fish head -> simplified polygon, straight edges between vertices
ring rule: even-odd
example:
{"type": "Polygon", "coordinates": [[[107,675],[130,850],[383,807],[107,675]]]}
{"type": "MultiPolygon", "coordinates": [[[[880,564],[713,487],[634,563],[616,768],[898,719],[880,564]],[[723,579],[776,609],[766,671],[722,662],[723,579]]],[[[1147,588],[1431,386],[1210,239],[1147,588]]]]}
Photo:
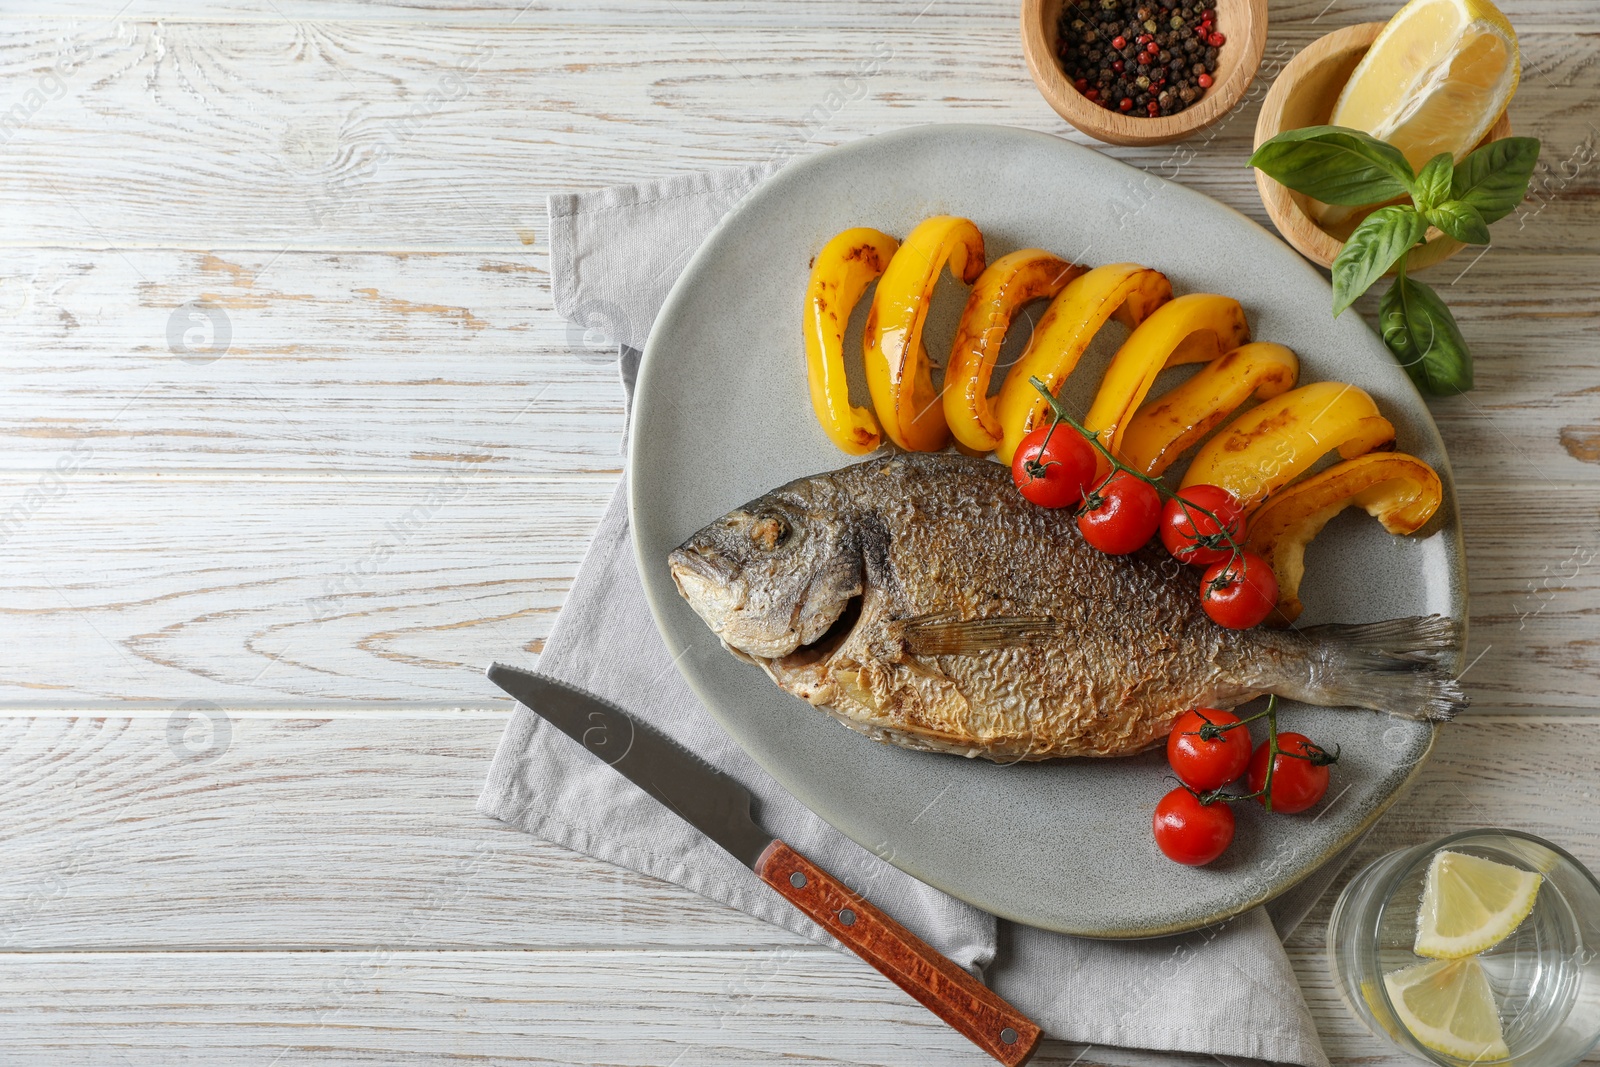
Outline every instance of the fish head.
{"type": "Polygon", "coordinates": [[[850,521],[833,510],[807,506],[802,498],[770,494],[706,526],[669,555],[669,567],[680,594],[728,647],[756,659],[777,659],[822,641],[864,592],[863,560],[850,521]]]}

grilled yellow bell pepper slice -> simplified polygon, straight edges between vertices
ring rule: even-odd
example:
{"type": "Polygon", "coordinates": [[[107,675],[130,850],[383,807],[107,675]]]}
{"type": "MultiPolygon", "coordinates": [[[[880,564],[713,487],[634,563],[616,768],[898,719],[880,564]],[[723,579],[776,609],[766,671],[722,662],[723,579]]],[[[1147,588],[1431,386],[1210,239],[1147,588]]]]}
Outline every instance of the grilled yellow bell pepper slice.
{"type": "Polygon", "coordinates": [[[1113,357],[1084,421],[1085,428],[1096,433],[1109,451],[1119,455],[1128,422],[1150,391],[1158,374],[1167,367],[1187,363],[1212,361],[1249,340],[1249,330],[1241,305],[1231,298],[1214,294],[1187,294],[1173,298],[1151,313],[1131,334],[1113,357]]]}
{"type": "Polygon", "coordinates": [[[858,455],[876,450],[881,440],[878,422],[870,411],[850,404],[843,352],[844,335],[852,311],[869,284],[883,273],[900,244],[895,238],[872,228],[856,227],[836,234],[815,258],[806,295],[803,330],[810,394],[815,416],[832,441],[847,454],[858,455]]]}
{"type": "Polygon", "coordinates": [[[945,446],[949,433],[940,396],[933,388],[930,365],[921,337],[927,310],[938,275],[948,261],[952,275],[971,285],[984,269],[983,235],[970,220],[952,216],[937,216],[924,220],[908,236],[891,259],[877,287],[867,321],[863,343],[868,384],[877,414],[885,431],[896,444],[911,451],[936,451],[945,446]]]}
{"type": "Polygon", "coordinates": [[[1087,270],[1040,249],[1025,249],[1007,254],[988,266],[973,287],[959,324],[946,371],[943,390],[944,411],[948,425],[961,446],[984,455],[998,445],[1003,434],[989,394],[992,373],[1014,315],[1026,302],[1045,297],[1054,297],[1064,286],[1087,270]]]}
{"type": "Polygon", "coordinates": [[[1342,458],[1353,458],[1394,440],[1394,427],[1382,417],[1370,396],[1355,386],[1334,382],[1319,382],[1290,391],[1259,404],[1233,420],[1200,450],[1186,473],[1181,485],[1212,484],[1231,492],[1248,514],[1267,496],[1294,479],[1335,447],[1342,458]]]}
{"type": "Polygon", "coordinates": [[[1127,424],[1119,442],[1119,459],[1151,477],[1161,474],[1183,453],[1207,435],[1253,394],[1262,401],[1279,395],[1296,385],[1299,361],[1291,349],[1271,342],[1254,342],[1237,347],[1192,375],[1189,379],[1141,407],[1127,424]]]}
{"type": "Polygon", "coordinates": [[[1003,462],[1010,463],[1024,436],[1048,420],[1048,406],[1029,381],[1036,376],[1055,394],[1074,369],[1091,340],[1108,319],[1113,317],[1135,329],[1157,308],[1171,298],[1171,285],[1162,273],[1130,262],[1099,267],[1079,276],[1062,289],[1036,327],[1024,353],[1009,374],[998,398],[997,413],[1004,433],[996,453],[1003,462]]]}
{"type": "Polygon", "coordinates": [[[1401,453],[1372,453],[1339,463],[1271,496],[1250,520],[1248,547],[1268,559],[1279,586],[1278,622],[1293,623],[1303,609],[1298,590],[1304,574],[1304,552],[1307,545],[1335,515],[1354,504],[1378,519],[1391,534],[1413,534],[1428,522],[1442,503],[1442,485],[1436,472],[1423,460],[1401,453]]]}

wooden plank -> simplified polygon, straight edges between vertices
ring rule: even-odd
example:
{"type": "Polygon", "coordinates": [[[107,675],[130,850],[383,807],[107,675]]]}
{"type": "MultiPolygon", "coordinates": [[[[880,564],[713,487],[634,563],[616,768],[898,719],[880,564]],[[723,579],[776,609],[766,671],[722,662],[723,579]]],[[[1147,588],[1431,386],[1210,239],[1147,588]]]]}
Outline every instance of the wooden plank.
{"type": "MultiPolygon", "coordinates": [[[[25,317],[8,330],[29,357],[6,364],[10,403],[0,418],[6,466],[42,474],[62,462],[82,471],[241,469],[408,472],[426,480],[451,463],[483,461],[485,471],[615,474],[622,412],[603,341],[552,319],[544,290],[530,292],[505,260],[476,256],[290,255],[169,253],[160,282],[137,282],[120,259],[72,266],[76,253],[43,250],[24,253],[32,279],[25,317]],[[205,299],[227,316],[228,352],[208,363],[186,361],[167,344],[164,330],[129,353],[114,322],[139,318],[159,328],[192,299],[205,299]],[[268,265],[280,281],[262,293],[254,279],[268,265]],[[426,305],[421,298],[447,293],[462,303],[426,305]],[[361,432],[348,435],[352,407],[361,410],[361,432]],[[352,303],[350,285],[373,281],[352,303]]],[[[1495,280],[1496,298],[1457,300],[1458,314],[1478,350],[1480,389],[1469,397],[1433,402],[1462,484],[1564,484],[1600,478],[1600,426],[1592,418],[1587,387],[1566,386],[1596,373],[1584,336],[1600,308],[1586,291],[1552,287],[1551,277],[1600,269],[1600,256],[1521,255],[1495,280]],[[1544,350],[1573,353],[1559,360],[1527,360],[1522,343],[1531,331],[1545,336],[1544,350]]]]}
{"type": "MultiPolygon", "coordinates": [[[[745,0],[698,0],[691,6],[664,0],[589,2],[582,0],[544,0],[533,6],[522,0],[271,0],[208,0],[203,13],[206,19],[237,21],[244,20],[438,22],[462,25],[645,25],[678,24],[701,27],[827,25],[884,27],[917,19],[955,25],[993,25],[1014,19],[1012,10],[981,0],[807,0],[792,4],[753,4],[745,0]]],[[[1356,22],[1387,19],[1395,10],[1394,0],[1274,0],[1271,13],[1274,25],[1300,23],[1335,28],[1356,22]]],[[[1539,29],[1582,31],[1590,26],[1591,9],[1581,0],[1503,0],[1499,5],[1521,32],[1539,29]]],[[[197,18],[195,7],[141,0],[132,10],[122,11],[123,0],[59,0],[33,14],[64,18],[103,19],[130,14],[145,19],[183,20],[197,18]]]]}
{"type": "Polygon", "coordinates": [[[1,816],[8,865],[0,877],[0,950],[295,949],[410,947],[534,948],[710,946],[747,948],[798,944],[789,933],[662,882],[544,843],[473,811],[504,722],[503,711],[445,719],[261,717],[202,704],[175,714],[138,718],[0,718],[0,758],[11,799],[1,816]]]}
{"type": "MultiPolygon", "coordinates": [[[[966,1062],[975,1054],[955,1035],[864,965],[826,949],[800,947],[754,952],[417,952],[380,947],[357,953],[40,954],[0,957],[0,1048],[9,1064],[102,1065],[113,1050],[119,1063],[162,1065],[192,1059],[228,1063],[423,1064],[488,1059],[495,1063],[638,1064],[813,1062],[913,1067],[930,1062],[966,1062]]],[[[1395,1067],[1415,1062],[1369,1033],[1341,1002],[1320,954],[1294,956],[1300,986],[1332,1064],[1395,1067]]],[[[1099,1048],[1044,1041],[1034,1065],[1095,1067],[1099,1048]]]]}
{"type": "MultiPolygon", "coordinates": [[[[544,254],[140,251],[137,258],[64,249],[19,249],[9,255],[0,294],[9,293],[13,315],[0,319],[0,334],[18,355],[0,366],[7,403],[0,413],[0,469],[42,474],[64,461],[75,469],[124,473],[241,471],[405,474],[426,482],[453,464],[471,461],[496,474],[615,475],[620,467],[621,399],[605,330],[583,330],[559,320],[550,304],[544,254]]],[[[1476,353],[1479,388],[1467,397],[1430,402],[1450,449],[1459,485],[1600,483],[1600,430],[1589,385],[1600,373],[1600,357],[1587,341],[1600,317],[1600,293],[1570,280],[1600,272],[1600,254],[1495,249],[1453,287],[1439,278],[1476,353]]],[[[805,391],[797,361],[791,391],[800,405],[805,391]]],[[[1375,321],[1376,295],[1359,306],[1375,321]]]]}
{"type": "MultiPolygon", "coordinates": [[[[449,707],[483,700],[482,664],[517,650],[537,654],[613,486],[605,479],[539,479],[480,473],[484,464],[441,464],[432,480],[254,475],[139,477],[70,472],[59,482],[0,476],[0,500],[34,503],[0,550],[0,617],[10,621],[14,654],[0,676],[0,705],[14,709],[113,708],[125,700],[167,707],[191,698],[240,707],[301,709],[311,705],[449,707]]],[[[1463,495],[1472,613],[1468,690],[1479,707],[1536,710],[1600,707],[1593,679],[1600,670],[1600,620],[1590,609],[1600,588],[1600,544],[1591,519],[1600,489],[1562,487],[1549,507],[1529,507],[1529,493],[1549,490],[1531,481],[1507,487],[1481,487],[1463,495]]]]}
{"type": "MultiPolygon", "coordinates": [[[[784,932],[675,887],[535,840],[472,812],[502,723],[496,716],[295,718],[212,708],[208,724],[182,716],[0,718],[0,770],[8,784],[8,802],[0,811],[0,840],[7,840],[7,865],[0,872],[0,951],[357,950],[398,941],[415,950],[575,948],[768,948],[796,943],[784,932]]],[[[1583,803],[1600,768],[1600,720],[1469,718],[1447,729],[1419,784],[1387,816],[1356,862],[1465,827],[1512,825],[1551,838],[1586,862],[1600,866],[1600,834],[1583,803]]],[[[1322,941],[1328,899],[1290,942],[1296,953],[1313,954],[1322,941]]]]}
{"type": "Polygon", "coordinates": [[[538,652],[613,486],[610,481],[508,479],[481,473],[484,464],[453,462],[428,481],[285,480],[268,477],[132,480],[84,473],[40,490],[38,480],[8,484],[0,499],[30,501],[32,491],[46,494],[0,550],[10,598],[0,608],[18,645],[0,681],[3,702],[26,704],[208,701],[232,705],[289,706],[408,701],[430,706],[481,705],[489,689],[480,672],[489,659],[538,652]]]}
{"type": "MultiPolygon", "coordinates": [[[[463,1062],[636,1065],[803,1063],[916,1067],[929,1063],[977,1062],[969,1045],[862,963],[826,949],[799,946],[754,952],[423,952],[380,946],[360,953],[93,953],[0,955],[0,1050],[8,1064],[99,1067],[107,1062],[164,1067],[175,1062],[349,1065],[463,1062]]],[[[1340,1001],[1320,957],[1296,957],[1301,988],[1333,1065],[1400,1067],[1415,1062],[1366,1031],[1340,1001]]],[[[1100,1049],[1047,1040],[1031,1063],[1045,1067],[1095,1067],[1100,1049]]]]}
{"type": "MultiPolygon", "coordinates": [[[[912,124],[970,119],[1066,132],[1032,86],[1020,58],[1013,10],[970,23],[924,18],[915,25],[836,26],[824,18],[795,27],[729,25],[712,32],[679,19],[638,26],[433,26],[423,36],[401,23],[263,20],[237,23],[13,19],[0,58],[0,82],[15,87],[0,186],[0,243],[120,249],[136,265],[145,246],[223,248],[464,248],[514,252],[539,239],[541,193],[553,188],[607,184],[731,164],[762,162],[912,124]]],[[[1523,33],[1530,91],[1519,96],[1512,115],[1519,130],[1546,138],[1552,162],[1569,159],[1586,143],[1591,158],[1538,215],[1537,242],[1596,251],[1600,237],[1585,206],[1595,187],[1592,125],[1598,108],[1588,71],[1600,40],[1562,30],[1523,33]]],[[[1264,220],[1245,160],[1259,99],[1273,73],[1324,26],[1275,22],[1264,74],[1250,101],[1194,142],[1175,147],[1109,150],[1112,154],[1182,180],[1264,220]]]]}
{"type": "MultiPolygon", "coordinates": [[[[8,1064],[99,1065],[109,1062],[166,1067],[175,1062],[344,1065],[491,1062],[499,1064],[636,1065],[799,1063],[908,1066],[933,1062],[971,1062],[979,1056],[968,1042],[861,962],[822,949],[796,948],[764,953],[420,952],[386,947],[363,953],[74,954],[0,958],[0,1054],[8,1064]]],[[[1031,1063],[1059,1067],[1096,1062],[1079,1047],[1049,1041],[1031,1063]]]]}
{"type": "Polygon", "coordinates": [[[32,248],[7,256],[16,314],[0,324],[0,334],[22,354],[0,369],[8,402],[0,418],[0,465],[44,472],[65,460],[77,471],[320,471],[344,477],[358,472],[406,473],[423,482],[466,464],[494,474],[617,475],[621,464],[622,394],[614,366],[615,340],[563,323],[551,309],[543,255],[142,252],[136,264],[119,255],[32,248]]]}
{"type": "MultiPolygon", "coordinates": [[[[328,1063],[476,1055],[509,1061],[669,1063],[759,1058],[801,1036],[820,1062],[912,1063],[908,1049],[944,1050],[946,1038],[927,1015],[854,959],[818,948],[682,890],[530,840],[469,813],[495,731],[492,719],[284,720],[232,715],[230,746],[209,763],[176,759],[163,719],[0,719],[9,801],[0,814],[9,863],[0,876],[0,1044],[8,1063],[47,1047],[56,1063],[86,1063],[113,1046],[135,1063],[160,1063],[178,1047],[216,1059],[284,1049],[328,1063]],[[561,1058],[554,1043],[589,1026],[605,1037],[590,1059],[561,1058]],[[738,1005],[724,1021],[716,1001],[738,1005]]],[[[1570,797],[1586,795],[1600,767],[1600,722],[1478,720],[1451,726],[1418,785],[1382,822],[1356,861],[1466,827],[1509,823],[1553,839],[1590,864],[1600,863],[1600,833],[1570,797]]],[[[1304,991],[1334,1063],[1399,1063],[1347,1013],[1331,987],[1320,950],[1329,899],[1288,943],[1304,991]]],[[[1043,1062],[1067,1064],[1078,1051],[1056,1045],[1043,1062]]]]}

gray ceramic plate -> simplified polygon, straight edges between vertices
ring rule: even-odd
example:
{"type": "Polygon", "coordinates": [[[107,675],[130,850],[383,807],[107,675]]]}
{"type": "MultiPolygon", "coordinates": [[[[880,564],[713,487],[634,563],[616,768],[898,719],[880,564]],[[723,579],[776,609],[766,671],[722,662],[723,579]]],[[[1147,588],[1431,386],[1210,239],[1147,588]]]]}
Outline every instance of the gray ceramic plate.
{"type": "MultiPolygon", "coordinates": [[[[1150,811],[1169,786],[1161,753],[1113,761],[1068,761],[1010,766],[905,750],[870,741],[775,688],[759,670],[728,655],[676,593],[664,561],[669,551],[712,519],[786,481],[848,464],[816,425],[808,402],[799,327],[810,259],[836,231],[865,224],[902,236],[927,215],[946,213],[972,217],[984,234],[990,259],[1021,247],[1042,246],[1086,265],[1131,260],[1165,271],[1177,292],[1222,291],[1242,301],[1256,338],[1288,344],[1302,357],[1302,382],[1338,378],[1368,390],[1399,429],[1399,448],[1427,459],[1451,485],[1441,440],[1422,402],[1381,342],[1353,311],[1333,320],[1329,285],[1307,263],[1263,228],[1204,196],[1052,136],[1003,127],[953,125],[916,128],[868,139],[795,162],[738,205],[694,256],[667,299],[647,343],[631,428],[631,517],[641,573],[659,627],[686,678],[727,731],[790,792],[849,837],[923,881],[999,916],[1062,932],[1104,937],[1149,936],[1192,929],[1234,915],[1287,889],[1350,841],[1391,803],[1420,767],[1433,742],[1432,728],[1362,711],[1288,706],[1283,723],[1343,752],[1327,802],[1307,816],[1267,816],[1254,805],[1241,806],[1236,842],[1220,861],[1198,870],[1163,859],[1151,842],[1150,811]]],[[[1465,620],[1465,580],[1456,504],[1453,495],[1420,536],[1396,539],[1359,512],[1337,518],[1309,550],[1303,622],[1353,622],[1435,612],[1465,620]]],[[[1122,329],[1114,325],[1078,367],[1068,398],[1081,412],[1122,329]]],[[[946,278],[928,325],[929,349],[946,345],[965,295],[946,278]]],[[[864,301],[846,344],[858,346],[864,301]]]]}

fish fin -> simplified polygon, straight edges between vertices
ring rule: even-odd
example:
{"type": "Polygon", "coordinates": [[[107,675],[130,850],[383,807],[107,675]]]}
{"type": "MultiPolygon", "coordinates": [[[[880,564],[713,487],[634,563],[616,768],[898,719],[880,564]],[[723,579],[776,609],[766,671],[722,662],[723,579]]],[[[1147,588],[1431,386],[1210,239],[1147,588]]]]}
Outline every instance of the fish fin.
{"type": "Polygon", "coordinates": [[[999,616],[962,621],[945,613],[898,619],[898,629],[908,651],[919,656],[958,655],[1016,646],[1058,634],[1062,628],[1061,622],[1050,616],[999,616]]]}
{"type": "Polygon", "coordinates": [[[1300,632],[1313,642],[1309,663],[1310,675],[1299,687],[1283,687],[1282,695],[1325,706],[1355,705],[1419,721],[1446,722],[1470,703],[1458,680],[1444,666],[1458,648],[1461,636],[1459,624],[1447,617],[1431,614],[1364,624],[1314,626],[1300,632]]]}

